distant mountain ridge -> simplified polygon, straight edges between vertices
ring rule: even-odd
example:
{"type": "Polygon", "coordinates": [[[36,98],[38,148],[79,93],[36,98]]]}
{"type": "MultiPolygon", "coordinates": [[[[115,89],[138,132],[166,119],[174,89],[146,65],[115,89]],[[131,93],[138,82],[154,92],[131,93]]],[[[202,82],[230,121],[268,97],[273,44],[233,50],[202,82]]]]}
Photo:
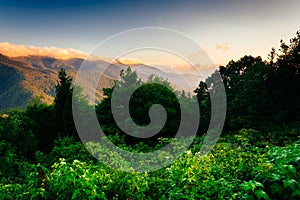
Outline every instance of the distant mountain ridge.
{"type": "MultiPolygon", "coordinates": [[[[41,96],[44,103],[52,103],[55,95],[55,85],[57,81],[57,72],[60,68],[64,68],[74,77],[84,61],[87,68],[88,68],[85,75],[84,86],[87,87],[87,91],[93,91],[93,85],[89,81],[101,75],[88,70],[91,69],[99,69],[105,72],[104,73],[96,90],[96,101],[100,101],[103,96],[102,92],[102,88],[111,87],[114,81],[119,78],[120,71],[127,68],[128,66],[121,63],[112,63],[102,60],[87,60],[80,58],[72,58],[65,60],[52,57],[42,56],[34,56],[10,57],[0,54],[0,110],[5,110],[9,108],[16,107],[25,108],[29,99],[35,96],[41,96]]],[[[196,86],[200,79],[199,77],[192,74],[181,74],[165,72],[155,67],[142,64],[131,66],[144,81],[152,74],[158,75],[168,79],[172,83],[177,86],[177,90],[184,90],[191,91],[191,86],[181,79],[187,79],[196,86]]]]}
{"type": "MultiPolygon", "coordinates": [[[[61,68],[65,68],[74,78],[77,71],[80,67],[84,59],[78,58],[74,58],[67,60],[56,59],[51,57],[37,56],[31,56],[10,58],[1,54],[0,55],[0,110],[5,110],[9,108],[16,107],[25,108],[29,99],[35,96],[41,96],[44,103],[52,103],[55,95],[55,85],[57,81],[57,71],[61,68]]],[[[101,88],[112,86],[113,80],[117,78],[106,75],[101,79],[102,83],[102,87],[98,88],[96,96],[98,101],[102,96],[101,88]]],[[[90,64],[96,66],[104,63],[95,61],[95,62],[90,64]]]]}

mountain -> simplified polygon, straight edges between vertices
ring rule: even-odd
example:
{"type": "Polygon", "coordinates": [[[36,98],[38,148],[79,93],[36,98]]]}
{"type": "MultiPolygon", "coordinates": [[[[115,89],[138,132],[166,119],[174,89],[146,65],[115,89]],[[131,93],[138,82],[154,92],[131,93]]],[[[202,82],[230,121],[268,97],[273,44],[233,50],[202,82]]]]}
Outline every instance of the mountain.
{"type": "MultiPolygon", "coordinates": [[[[16,107],[25,108],[29,99],[35,96],[41,96],[43,102],[48,103],[53,102],[55,94],[55,85],[57,81],[57,71],[61,68],[65,68],[74,78],[84,61],[86,68],[84,69],[82,82],[88,94],[94,90],[94,86],[91,82],[96,79],[102,74],[96,73],[91,69],[97,69],[97,71],[103,71],[102,77],[97,87],[96,94],[96,101],[100,101],[103,96],[102,92],[102,88],[111,87],[114,81],[119,78],[120,71],[127,68],[128,66],[122,63],[112,63],[102,60],[85,60],[81,58],[72,58],[65,60],[52,57],[42,56],[32,56],[8,57],[0,54],[0,110],[5,110],[9,108],[16,107]]],[[[195,89],[201,78],[192,74],[183,74],[168,72],[162,70],[155,67],[141,64],[131,66],[144,81],[152,74],[155,74],[166,78],[179,90],[185,90],[191,92],[195,89]],[[188,85],[191,81],[192,86],[188,85]]]]}
{"type": "Polygon", "coordinates": [[[39,69],[32,66],[32,65],[15,60],[2,55],[0,55],[0,110],[4,110],[8,108],[15,107],[19,107],[24,108],[26,105],[28,100],[34,96],[43,96],[43,102],[49,103],[53,101],[54,91],[54,87],[57,76],[55,70],[39,69]]]}
{"type": "MultiPolygon", "coordinates": [[[[9,108],[16,107],[24,108],[27,104],[28,100],[35,96],[41,96],[43,102],[48,103],[53,102],[55,94],[55,85],[57,81],[57,72],[60,68],[64,68],[75,78],[77,70],[78,70],[84,60],[79,58],[75,58],[67,60],[62,60],[51,57],[35,56],[28,56],[11,58],[0,54],[0,110],[5,110],[9,108]]],[[[96,94],[96,100],[100,100],[102,97],[102,87],[110,87],[117,76],[109,76],[109,74],[119,74],[121,69],[118,67],[112,67],[115,72],[108,71],[108,76],[106,73],[101,80],[101,84],[99,84],[96,94]]],[[[109,64],[103,61],[87,61],[90,67],[94,67],[103,66],[109,64]]],[[[86,84],[85,87],[93,87],[92,85],[86,84]]],[[[87,76],[93,76],[91,74],[87,76]]],[[[92,88],[88,88],[89,91],[92,88]]]]}
{"type": "Polygon", "coordinates": [[[183,90],[187,91],[192,93],[193,91],[198,85],[201,79],[201,77],[202,76],[189,73],[181,73],[170,70],[169,71],[165,71],[152,66],[145,65],[141,64],[143,65],[137,65],[132,67],[137,73],[140,78],[145,81],[149,76],[149,75],[153,74],[158,75],[168,80],[175,89],[180,91],[183,90]]]}

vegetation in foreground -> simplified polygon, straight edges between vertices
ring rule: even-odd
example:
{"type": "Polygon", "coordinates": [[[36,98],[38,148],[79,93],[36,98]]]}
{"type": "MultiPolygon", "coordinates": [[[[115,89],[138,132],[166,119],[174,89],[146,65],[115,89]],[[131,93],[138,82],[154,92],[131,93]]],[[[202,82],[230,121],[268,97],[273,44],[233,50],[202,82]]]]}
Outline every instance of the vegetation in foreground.
{"type": "MultiPolygon", "coordinates": [[[[170,120],[157,136],[146,139],[135,139],[127,135],[118,128],[112,118],[110,103],[112,88],[108,88],[103,91],[106,96],[96,107],[97,116],[103,129],[110,140],[120,147],[130,151],[141,152],[148,152],[166,145],[177,131],[180,113],[178,103],[180,99],[186,109],[191,109],[188,104],[193,101],[199,101],[201,113],[200,127],[198,131],[198,136],[189,150],[169,166],[153,172],[143,173],[117,171],[102,164],[89,154],[78,138],[72,117],[71,100],[73,89],[76,93],[74,100],[81,112],[92,108],[78,88],[72,85],[72,79],[65,70],[59,70],[59,81],[56,87],[56,97],[53,105],[45,105],[37,98],[31,100],[25,110],[12,110],[6,114],[0,114],[0,199],[300,199],[300,193],[300,151],[299,131],[300,123],[300,98],[299,94],[300,84],[300,31],[288,46],[281,41],[280,53],[272,50],[269,61],[264,61],[259,57],[246,56],[237,61],[230,61],[226,67],[220,67],[218,71],[223,78],[228,100],[228,109],[224,133],[212,151],[206,155],[201,155],[200,149],[210,118],[210,102],[209,93],[214,91],[213,86],[201,81],[196,91],[196,96],[191,96],[175,91],[166,80],[153,76],[133,96],[131,103],[131,112],[133,120],[140,125],[149,124],[149,117],[145,114],[156,101],[163,102],[170,120]],[[164,85],[160,86],[154,83],[154,79],[164,85]]],[[[117,82],[126,91],[129,87],[143,84],[136,74],[130,69],[121,73],[121,80],[117,82]]],[[[101,156],[106,150],[92,139],[86,144],[101,156]]],[[[162,152],[160,156],[173,156],[166,152],[162,152]]],[[[213,73],[208,79],[214,79],[213,73]]],[[[120,159],[114,162],[126,162],[120,159]]]]}
{"type": "MultiPolygon", "coordinates": [[[[73,138],[66,138],[58,140],[53,151],[46,155],[40,152],[36,153],[38,165],[22,161],[12,152],[5,152],[6,156],[2,162],[2,173],[13,174],[13,167],[19,171],[17,177],[2,178],[0,186],[1,199],[38,199],[42,198],[49,199],[299,199],[300,195],[299,175],[300,165],[300,140],[284,147],[258,142],[257,147],[252,135],[258,132],[244,129],[239,134],[222,138],[208,155],[202,156],[198,153],[202,138],[197,138],[193,146],[171,165],[157,171],[146,173],[128,173],[115,170],[95,161],[80,142],[75,142],[73,138]]],[[[104,150],[99,147],[96,152],[100,153],[104,150]]],[[[5,144],[1,143],[2,151],[5,144]]],[[[162,151],[161,156],[167,156],[162,151]]],[[[135,151],[138,149],[130,149],[135,151]]]]}

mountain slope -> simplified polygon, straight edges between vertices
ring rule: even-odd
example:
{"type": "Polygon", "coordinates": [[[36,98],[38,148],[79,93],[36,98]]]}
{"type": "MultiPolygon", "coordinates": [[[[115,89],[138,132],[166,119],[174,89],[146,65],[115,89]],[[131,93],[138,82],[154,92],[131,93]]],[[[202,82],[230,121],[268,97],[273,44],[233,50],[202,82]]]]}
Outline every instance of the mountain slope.
{"type": "MultiPolygon", "coordinates": [[[[84,93],[90,96],[95,89],[93,84],[101,75],[101,79],[97,85],[95,97],[97,103],[103,98],[102,89],[113,85],[113,82],[119,78],[120,71],[127,68],[128,66],[121,63],[110,63],[103,60],[86,60],[79,58],[74,58],[66,60],[58,59],[52,57],[40,56],[27,56],[11,58],[0,54],[0,110],[4,110],[8,108],[15,107],[24,108],[26,105],[29,99],[35,96],[42,96],[42,101],[49,104],[53,102],[55,94],[55,87],[57,80],[57,71],[61,68],[65,68],[74,79],[78,70],[84,71],[80,81],[86,89],[84,93]],[[85,69],[80,68],[84,62],[85,69]]],[[[169,80],[170,83],[178,90],[185,90],[191,93],[201,79],[197,75],[189,74],[183,74],[163,71],[155,67],[142,64],[138,65],[133,65],[132,68],[137,71],[138,76],[145,80],[152,74],[158,75],[169,80]]]]}
{"type": "Polygon", "coordinates": [[[25,79],[22,73],[20,73],[15,69],[3,64],[0,64],[0,94],[0,110],[2,110],[8,108],[17,106],[20,107],[24,107],[24,99],[29,99],[31,96],[30,92],[27,91],[22,89],[22,81],[25,79]]]}
{"type": "MultiPolygon", "coordinates": [[[[72,77],[75,77],[78,70],[84,60],[79,58],[74,58],[67,60],[62,60],[49,57],[37,56],[18,57],[10,58],[0,54],[0,110],[3,111],[13,107],[25,108],[29,99],[35,96],[42,96],[42,101],[49,104],[53,102],[55,94],[55,87],[57,80],[57,71],[61,68],[65,68],[72,77]]],[[[102,88],[107,87],[111,87],[113,83],[113,80],[117,79],[121,69],[120,67],[110,65],[108,70],[106,70],[104,75],[102,76],[101,81],[98,85],[96,92],[96,101],[99,101],[103,97],[102,92],[102,88]]],[[[90,81],[100,75],[93,72],[87,71],[84,77],[85,84],[84,85],[88,91],[92,91],[93,87],[90,81]]],[[[89,69],[100,68],[110,64],[100,60],[101,61],[85,61],[89,69]]]]}
{"type": "Polygon", "coordinates": [[[23,108],[27,105],[28,100],[34,96],[43,96],[42,100],[46,103],[52,102],[54,93],[53,86],[56,75],[54,71],[35,69],[34,67],[24,63],[14,60],[2,55],[0,55],[0,105],[0,109],[3,110],[13,107],[18,107],[23,108]]]}

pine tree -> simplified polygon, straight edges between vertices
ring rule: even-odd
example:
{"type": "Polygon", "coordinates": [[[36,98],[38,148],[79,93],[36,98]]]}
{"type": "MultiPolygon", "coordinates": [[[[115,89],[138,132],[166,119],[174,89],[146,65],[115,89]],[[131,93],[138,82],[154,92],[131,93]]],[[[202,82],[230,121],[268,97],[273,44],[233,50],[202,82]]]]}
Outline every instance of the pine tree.
{"type": "Polygon", "coordinates": [[[64,70],[66,69],[60,69],[58,73],[59,82],[58,80],[56,87],[55,85],[56,91],[56,95],[54,103],[54,106],[56,114],[56,118],[57,130],[60,136],[64,136],[73,135],[75,130],[74,125],[72,114],[72,92],[73,94],[72,77],[64,70]]]}

